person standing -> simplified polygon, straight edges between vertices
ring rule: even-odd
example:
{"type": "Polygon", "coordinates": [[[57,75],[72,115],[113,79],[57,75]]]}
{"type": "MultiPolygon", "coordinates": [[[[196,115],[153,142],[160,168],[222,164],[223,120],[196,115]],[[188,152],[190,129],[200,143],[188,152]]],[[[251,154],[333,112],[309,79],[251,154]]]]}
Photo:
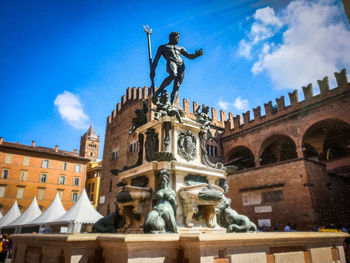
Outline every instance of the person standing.
{"type": "Polygon", "coordinates": [[[5,262],[9,248],[10,244],[10,242],[8,238],[8,234],[6,233],[3,234],[2,243],[2,249],[0,255],[0,263],[5,263],[5,262]]]}
{"type": "Polygon", "coordinates": [[[291,232],[291,225],[289,222],[284,228],[284,232],[291,232]]]}

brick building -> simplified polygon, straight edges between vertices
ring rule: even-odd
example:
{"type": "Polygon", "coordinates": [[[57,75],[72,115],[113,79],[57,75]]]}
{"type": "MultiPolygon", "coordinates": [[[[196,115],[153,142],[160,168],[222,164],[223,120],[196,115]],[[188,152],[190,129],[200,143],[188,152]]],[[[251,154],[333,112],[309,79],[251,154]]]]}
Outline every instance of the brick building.
{"type": "MultiPolygon", "coordinates": [[[[349,182],[350,172],[350,86],[347,81],[345,70],[335,74],[338,87],[330,90],[327,77],[318,82],[320,87],[320,94],[314,96],[312,86],[303,87],[304,100],[299,101],[297,89],[289,94],[290,102],[288,106],[283,97],[276,99],[276,106],[271,102],[264,104],[265,115],[261,115],[261,106],[253,109],[255,119],[250,120],[250,111],[243,113],[243,118],[229,113],[226,120],[226,113],[220,110],[219,119],[216,108],[211,108],[212,126],[215,135],[207,141],[207,150],[213,161],[223,160],[226,165],[236,165],[239,170],[228,178],[230,188],[228,195],[232,200],[232,207],[242,214],[246,214],[255,222],[261,226],[281,227],[288,223],[297,224],[297,229],[308,229],[321,224],[338,223],[347,223],[350,219],[349,202],[350,198],[349,182]]],[[[137,164],[138,157],[143,154],[143,140],[134,133],[129,134],[136,108],[142,108],[142,100],[146,100],[153,107],[147,88],[136,88],[127,88],[126,93],[107,119],[100,192],[99,211],[105,215],[114,210],[115,197],[118,171],[137,164]]],[[[192,112],[188,100],[184,99],[182,107],[188,118],[196,119],[193,113],[200,105],[194,101],[192,112]]],[[[149,110],[147,114],[148,121],[152,120],[153,111],[149,110]]]]}
{"type": "Polygon", "coordinates": [[[243,114],[243,123],[240,117],[229,114],[229,119],[225,126],[225,131],[221,137],[224,154],[225,164],[232,164],[239,167],[239,171],[228,177],[230,187],[229,195],[232,200],[232,206],[240,212],[246,214],[261,226],[266,225],[281,229],[286,223],[297,224],[298,229],[308,229],[317,225],[336,223],[348,224],[350,220],[350,153],[350,86],[346,78],[346,73],[344,69],[341,73],[335,73],[338,87],[330,90],[328,83],[328,78],[318,81],[320,90],[318,95],[313,95],[313,89],[311,84],[303,88],[304,101],[299,101],[297,90],[289,93],[290,105],[286,106],[283,96],[275,100],[277,106],[273,106],[271,101],[264,105],[266,115],[262,116],[260,107],[253,109],[255,119],[251,120],[249,111],[243,114]]]}
{"type": "Polygon", "coordinates": [[[18,143],[6,142],[1,136],[0,141],[0,170],[1,174],[0,181],[0,209],[2,214],[6,214],[16,199],[22,212],[29,206],[35,195],[41,210],[46,209],[55,197],[57,191],[66,210],[70,209],[81,193],[84,188],[86,179],[86,166],[90,159],[81,157],[77,151],[71,152],[59,150],[57,145],[54,149],[39,146],[35,146],[34,140],[31,145],[26,145],[18,143]]]}
{"type": "Polygon", "coordinates": [[[119,179],[110,171],[121,169],[126,166],[130,166],[137,162],[140,147],[136,133],[129,134],[129,131],[132,125],[131,120],[135,113],[135,109],[142,108],[142,99],[147,99],[147,87],[142,88],[127,88],[127,94],[122,96],[121,102],[117,104],[117,107],[107,119],[107,124],[105,134],[105,139],[101,175],[100,189],[98,210],[102,215],[106,215],[115,210],[115,205],[116,185],[119,179]]]}

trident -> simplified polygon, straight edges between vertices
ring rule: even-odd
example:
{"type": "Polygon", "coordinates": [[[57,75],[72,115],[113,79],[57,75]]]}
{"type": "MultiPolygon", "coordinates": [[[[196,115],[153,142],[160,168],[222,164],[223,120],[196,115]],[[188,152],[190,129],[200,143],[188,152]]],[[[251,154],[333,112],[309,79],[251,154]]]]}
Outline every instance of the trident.
{"type": "MultiPolygon", "coordinates": [[[[147,24],[146,26],[142,26],[144,27],[144,31],[146,32],[148,41],[148,47],[149,59],[150,69],[150,73],[152,70],[152,60],[151,45],[150,36],[152,33],[152,28],[151,30],[147,24]]],[[[154,78],[151,77],[151,89],[153,95],[154,93],[154,78]]]]}

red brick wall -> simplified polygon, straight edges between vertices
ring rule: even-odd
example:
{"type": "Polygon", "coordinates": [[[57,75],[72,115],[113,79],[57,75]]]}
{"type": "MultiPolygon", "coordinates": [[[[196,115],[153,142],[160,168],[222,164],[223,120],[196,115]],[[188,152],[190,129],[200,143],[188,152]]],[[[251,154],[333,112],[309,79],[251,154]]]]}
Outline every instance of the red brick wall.
{"type": "Polygon", "coordinates": [[[257,224],[258,219],[271,219],[272,227],[276,227],[281,231],[288,222],[292,224],[297,224],[297,230],[309,230],[317,226],[332,224],[347,224],[350,218],[349,210],[350,204],[349,196],[344,195],[348,190],[343,178],[336,177],[327,175],[325,164],[304,159],[297,159],[242,171],[227,177],[229,184],[229,191],[227,195],[232,201],[232,208],[238,212],[246,215],[257,224]],[[259,193],[276,190],[274,189],[283,189],[284,201],[270,202],[245,206],[242,202],[242,197],[244,193],[253,192],[259,193]],[[259,206],[268,206],[272,206],[272,213],[254,213],[254,207],[259,206]],[[272,188],[268,187],[278,184],[283,184],[285,185],[272,188]]]}
{"type": "Polygon", "coordinates": [[[303,184],[307,183],[308,177],[305,160],[300,159],[269,165],[259,168],[254,168],[236,173],[227,177],[229,184],[229,191],[227,195],[232,200],[231,207],[239,213],[246,215],[255,223],[258,224],[258,219],[271,219],[272,227],[277,227],[280,231],[289,221],[292,225],[297,224],[299,228],[308,228],[314,225],[315,219],[312,207],[311,195],[309,189],[303,184]],[[276,202],[262,202],[261,204],[244,206],[242,202],[243,193],[252,192],[262,193],[279,189],[283,190],[283,194],[284,200],[276,202]],[[272,206],[272,213],[255,213],[253,209],[257,206],[268,206],[272,206]],[[271,188],[267,187],[279,184],[285,185],[271,188]],[[249,190],[249,188],[256,188],[256,190],[249,190]]]}
{"type": "Polygon", "coordinates": [[[135,109],[142,109],[142,100],[128,100],[122,105],[121,109],[111,121],[111,123],[107,122],[105,137],[102,172],[100,187],[100,197],[104,195],[105,201],[104,205],[99,203],[98,208],[99,212],[103,215],[107,215],[107,207],[110,206],[110,212],[115,211],[114,206],[116,191],[116,185],[118,181],[118,177],[112,174],[110,170],[121,170],[126,166],[130,166],[135,164],[138,158],[138,152],[140,145],[138,145],[138,151],[130,152],[128,148],[130,142],[138,141],[138,137],[136,133],[130,134],[128,133],[132,126],[132,120],[135,116],[135,109]],[[111,159],[112,151],[118,148],[120,156],[116,159],[111,159]],[[110,193],[110,184],[112,181],[112,190],[110,193]]]}

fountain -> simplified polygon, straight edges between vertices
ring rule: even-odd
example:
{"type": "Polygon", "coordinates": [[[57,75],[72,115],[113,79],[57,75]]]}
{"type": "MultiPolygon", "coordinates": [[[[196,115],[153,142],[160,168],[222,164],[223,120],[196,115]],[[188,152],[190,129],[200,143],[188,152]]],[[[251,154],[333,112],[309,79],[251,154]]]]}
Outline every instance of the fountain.
{"type": "MultiPolygon", "coordinates": [[[[217,131],[209,116],[209,108],[204,105],[195,109],[194,116],[186,116],[184,110],[175,106],[178,90],[182,80],[168,71],[169,77],[164,80],[159,90],[152,92],[148,100],[143,100],[142,108],[136,110],[135,115],[130,122],[132,126],[129,132],[138,134],[140,148],[137,164],[120,170],[111,172],[118,177],[116,200],[116,212],[98,221],[94,226],[94,233],[84,234],[35,234],[13,235],[15,243],[13,262],[116,262],[237,262],[241,263],[256,262],[260,263],[303,262],[345,262],[344,251],[342,245],[343,239],[349,235],[338,233],[319,233],[305,232],[283,233],[257,233],[257,227],[249,218],[236,212],[230,205],[231,200],[224,195],[228,190],[226,176],[233,174],[237,167],[227,167],[219,162],[214,163],[210,160],[206,147],[207,142],[217,131]],[[170,103],[169,96],[164,89],[169,81],[175,81],[170,103]]],[[[186,57],[195,58],[202,55],[203,51],[199,50],[194,54],[184,53],[177,45],[179,33],[171,33],[169,44],[186,57]]],[[[166,47],[161,46],[151,67],[153,78],[159,57],[163,55],[170,65],[172,60],[166,55],[166,47]]],[[[176,67],[181,70],[180,61],[176,67]]]]}

